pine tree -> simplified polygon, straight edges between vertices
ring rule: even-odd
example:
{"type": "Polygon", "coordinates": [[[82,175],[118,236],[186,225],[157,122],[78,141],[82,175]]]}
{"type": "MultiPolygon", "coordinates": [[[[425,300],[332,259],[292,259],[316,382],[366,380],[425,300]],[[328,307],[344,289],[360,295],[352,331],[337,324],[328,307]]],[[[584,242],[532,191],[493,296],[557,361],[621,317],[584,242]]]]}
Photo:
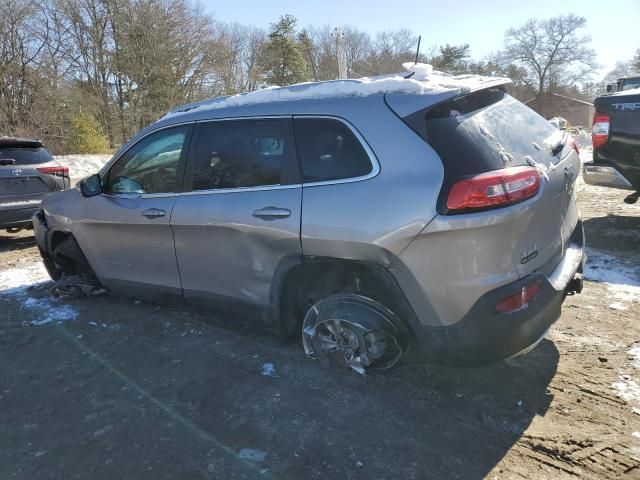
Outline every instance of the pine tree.
{"type": "Polygon", "coordinates": [[[434,66],[439,69],[449,72],[456,73],[460,72],[464,70],[464,63],[470,59],[470,44],[463,44],[458,46],[446,44],[445,46],[439,46],[440,54],[434,62],[434,66]]]}
{"type": "Polygon", "coordinates": [[[277,23],[271,25],[271,30],[268,41],[264,46],[262,68],[267,84],[283,86],[306,81],[309,79],[309,75],[307,63],[304,57],[304,49],[302,44],[296,39],[295,28],[297,21],[293,15],[283,15],[277,23]]]}
{"type": "Polygon", "coordinates": [[[87,154],[110,153],[110,148],[108,139],[103,132],[99,123],[93,116],[83,112],[79,112],[72,116],[68,136],[66,147],[68,153],[77,154],[87,154]]]}

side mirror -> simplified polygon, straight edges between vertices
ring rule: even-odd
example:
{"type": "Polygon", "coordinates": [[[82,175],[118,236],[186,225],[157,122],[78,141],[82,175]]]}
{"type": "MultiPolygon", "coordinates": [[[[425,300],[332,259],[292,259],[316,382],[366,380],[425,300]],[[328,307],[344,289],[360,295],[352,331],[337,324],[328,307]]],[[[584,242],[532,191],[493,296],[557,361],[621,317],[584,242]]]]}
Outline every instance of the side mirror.
{"type": "Polygon", "coordinates": [[[607,84],[606,87],[606,92],[608,93],[612,93],[613,89],[613,85],[611,84],[607,84]]]}
{"type": "Polygon", "coordinates": [[[102,189],[101,178],[97,173],[86,178],[81,182],[80,186],[81,192],[84,197],[91,197],[96,196],[102,193],[102,189]]]}

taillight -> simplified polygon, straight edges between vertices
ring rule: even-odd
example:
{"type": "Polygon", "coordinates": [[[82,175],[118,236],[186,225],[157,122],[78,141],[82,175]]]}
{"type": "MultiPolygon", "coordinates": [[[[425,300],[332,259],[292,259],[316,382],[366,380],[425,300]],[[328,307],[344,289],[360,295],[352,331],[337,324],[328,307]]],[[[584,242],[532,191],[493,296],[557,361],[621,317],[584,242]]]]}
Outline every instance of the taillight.
{"type": "Polygon", "coordinates": [[[600,147],[607,143],[609,138],[610,120],[610,116],[606,114],[595,112],[593,119],[592,132],[592,143],[594,148],[600,147]]]}
{"type": "Polygon", "coordinates": [[[45,174],[51,174],[49,175],[68,177],[69,175],[69,171],[68,167],[60,166],[54,166],[50,167],[43,167],[37,168],[38,171],[45,174]]]}
{"type": "Polygon", "coordinates": [[[540,187],[540,173],[536,168],[528,166],[524,167],[515,167],[483,173],[470,178],[458,181],[451,187],[447,200],[448,213],[457,213],[472,210],[495,208],[521,202],[536,195],[540,187]]]}
{"type": "Polygon", "coordinates": [[[495,308],[498,313],[512,313],[527,308],[529,304],[533,299],[536,296],[542,291],[542,285],[537,281],[534,282],[522,287],[521,291],[517,293],[505,298],[498,303],[495,308]]]}
{"type": "Polygon", "coordinates": [[[580,152],[579,147],[575,139],[576,138],[572,139],[572,147],[579,156],[580,154],[580,152]]]}

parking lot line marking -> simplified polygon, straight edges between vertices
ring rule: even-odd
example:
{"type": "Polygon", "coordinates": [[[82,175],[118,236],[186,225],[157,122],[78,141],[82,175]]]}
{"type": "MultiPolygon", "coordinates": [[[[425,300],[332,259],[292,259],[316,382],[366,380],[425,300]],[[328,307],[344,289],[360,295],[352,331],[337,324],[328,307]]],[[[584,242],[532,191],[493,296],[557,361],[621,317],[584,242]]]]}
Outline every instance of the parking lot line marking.
{"type": "Polygon", "coordinates": [[[92,359],[106,368],[128,385],[156,406],[163,410],[166,414],[201,438],[213,444],[237,461],[259,475],[262,478],[273,478],[268,472],[264,472],[264,467],[259,468],[249,460],[242,459],[233,449],[221,442],[213,436],[188,419],[181,415],[173,409],[152,395],[126,375],[112,365],[103,357],[78,339],[61,324],[56,324],[56,328],[63,333],[65,337],[92,358],[92,359]]]}

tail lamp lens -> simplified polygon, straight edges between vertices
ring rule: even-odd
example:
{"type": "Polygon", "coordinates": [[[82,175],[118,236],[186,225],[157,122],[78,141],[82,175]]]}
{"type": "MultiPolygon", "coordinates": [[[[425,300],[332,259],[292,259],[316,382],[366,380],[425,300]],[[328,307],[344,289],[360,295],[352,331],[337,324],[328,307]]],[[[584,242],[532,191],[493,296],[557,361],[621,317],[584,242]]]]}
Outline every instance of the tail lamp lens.
{"type": "Polygon", "coordinates": [[[600,147],[607,143],[609,138],[610,120],[610,116],[602,113],[596,112],[593,117],[592,134],[592,143],[594,148],[600,147]]]}
{"type": "Polygon", "coordinates": [[[511,313],[522,310],[528,307],[529,303],[542,291],[542,285],[537,281],[534,282],[522,287],[521,291],[505,298],[496,305],[496,311],[499,313],[511,313]]]}
{"type": "Polygon", "coordinates": [[[57,176],[69,177],[69,171],[68,167],[58,166],[55,166],[51,167],[41,167],[36,169],[41,173],[57,176]]]}
{"type": "Polygon", "coordinates": [[[520,202],[536,195],[540,187],[540,173],[536,168],[528,167],[515,167],[489,172],[456,182],[452,186],[447,199],[447,205],[448,213],[457,213],[472,210],[495,208],[520,202]]]}

